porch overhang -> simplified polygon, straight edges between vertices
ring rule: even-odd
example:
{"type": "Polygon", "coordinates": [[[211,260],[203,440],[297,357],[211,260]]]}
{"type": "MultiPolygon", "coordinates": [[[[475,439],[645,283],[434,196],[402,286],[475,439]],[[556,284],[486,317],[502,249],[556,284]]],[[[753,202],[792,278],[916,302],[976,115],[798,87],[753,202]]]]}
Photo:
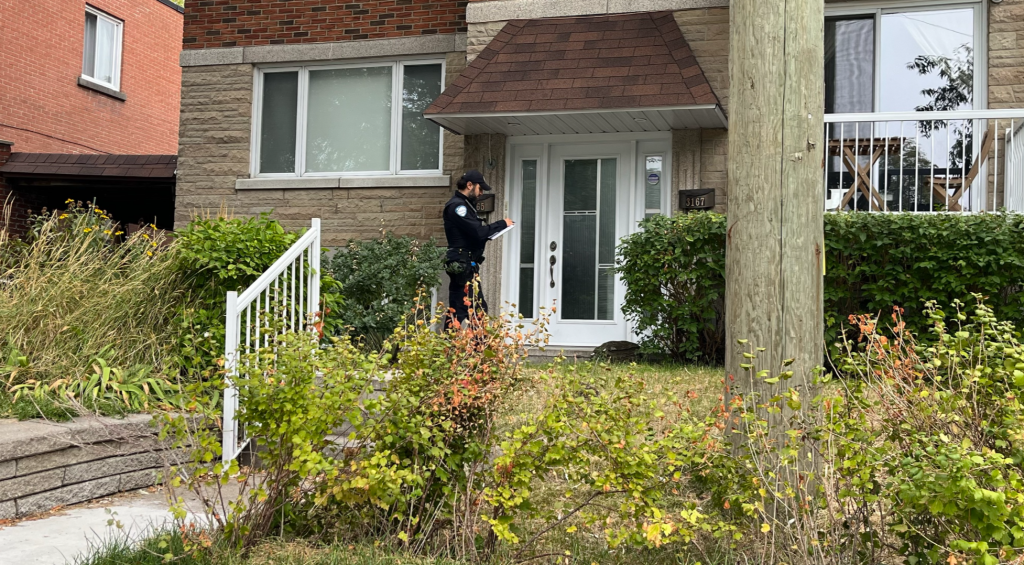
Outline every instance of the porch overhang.
{"type": "Polygon", "coordinates": [[[718,103],[669,107],[569,110],[530,112],[501,112],[428,115],[427,118],[449,131],[461,135],[498,133],[510,136],[533,135],[619,133],[656,132],[680,129],[727,128],[727,118],[718,103]]]}
{"type": "Polygon", "coordinates": [[[670,11],[594,17],[559,18],[509,21],[476,58],[423,113],[424,117],[457,134],[499,133],[513,135],[630,133],[728,127],[719,101],[670,11]]]}

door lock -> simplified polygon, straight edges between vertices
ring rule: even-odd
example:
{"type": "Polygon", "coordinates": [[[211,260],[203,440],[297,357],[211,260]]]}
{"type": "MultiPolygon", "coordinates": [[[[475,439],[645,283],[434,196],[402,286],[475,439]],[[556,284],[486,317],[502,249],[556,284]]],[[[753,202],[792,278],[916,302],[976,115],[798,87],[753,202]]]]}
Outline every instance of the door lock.
{"type": "MultiPolygon", "coordinates": [[[[552,254],[549,259],[550,268],[549,272],[550,278],[550,287],[553,288],[555,287],[554,272],[554,267],[557,261],[556,257],[552,254]]],[[[552,247],[556,247],[554,243],[552,243],[552,247]]]]}

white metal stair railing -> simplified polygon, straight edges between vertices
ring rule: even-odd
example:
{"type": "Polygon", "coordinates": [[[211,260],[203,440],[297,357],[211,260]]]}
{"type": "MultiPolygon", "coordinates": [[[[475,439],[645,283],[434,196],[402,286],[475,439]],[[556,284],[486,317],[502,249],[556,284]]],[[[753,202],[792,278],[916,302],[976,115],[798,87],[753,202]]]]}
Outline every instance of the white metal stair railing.
{"type": "Polygon", "coordinates": [[[226,387],[223,395],[222,436],[222,461],[227,463],[239,455],[248,442],[238,424],[236,416],[239,406],[235,379],[239,374],[239,358],[269,344],[272,331],[295,331],[306,328],[319,311],[320,291],[320,263],[321,241],[320,219],[313,218],[309,229],[270,267],[251,285],[240,294],[232,291],[227,293],[225,348],[226,387]]]}
{"type": "Polygon", "coordinates": [[[996,109],[923,112],[825,114],[824,144],[826,152],[823,193],[827,211],[840,210],[881,212],[995,212],[1003,208],[1018,212],[1024,210],[1024,109],[996,109]]]}

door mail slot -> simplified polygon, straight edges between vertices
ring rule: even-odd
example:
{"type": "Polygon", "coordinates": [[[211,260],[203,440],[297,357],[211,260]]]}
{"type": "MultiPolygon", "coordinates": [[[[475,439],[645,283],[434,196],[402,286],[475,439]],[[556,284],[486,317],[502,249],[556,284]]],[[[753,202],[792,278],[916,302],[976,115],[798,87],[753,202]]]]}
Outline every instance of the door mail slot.
{"type": "Polygon", "coordinates": [[[483,194],[478,197],[475,207],[479,214],[485,214],[494,212],[495,208],[495,194],[483,194]]]}
{"type": "Polygon", "coordinates": [[[715,206],[715,193],[714,189],[697,189],[693,190],[679,190],[679,210],[700,210],[713,209],[715,206]]]}

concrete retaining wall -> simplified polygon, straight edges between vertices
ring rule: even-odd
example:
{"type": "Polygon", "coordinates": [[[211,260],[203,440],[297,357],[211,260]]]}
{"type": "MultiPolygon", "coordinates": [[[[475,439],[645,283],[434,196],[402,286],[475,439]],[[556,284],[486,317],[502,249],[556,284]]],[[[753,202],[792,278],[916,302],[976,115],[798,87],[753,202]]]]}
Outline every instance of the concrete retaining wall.
{"type": "Polygon", "coordinates": [[[158,473],[168,462],[176,461],[180,454],[166,449],[156,437],[156,429],[150,425],[151,417],[147,415],[135,415],[122,419],[91,417],[64,423],[34,421],[18,422],[10,420],[0,421],[0,519],[12,519],[121,492],[147,487],[156,483],[158,473]]]}

